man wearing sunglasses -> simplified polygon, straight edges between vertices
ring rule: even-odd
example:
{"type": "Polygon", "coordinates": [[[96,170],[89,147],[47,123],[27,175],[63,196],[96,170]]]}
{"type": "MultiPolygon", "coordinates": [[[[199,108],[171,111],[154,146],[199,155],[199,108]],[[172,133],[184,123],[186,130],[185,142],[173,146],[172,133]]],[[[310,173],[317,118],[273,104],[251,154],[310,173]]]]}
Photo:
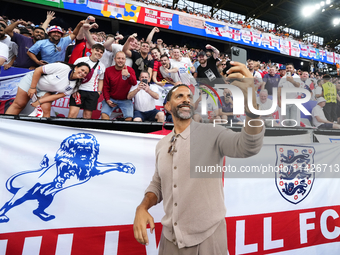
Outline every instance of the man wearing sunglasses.
{"type": "MultiPolygon", "coordinates": [[[[165,215],[161,220],[163,227],[159,248],[159,255],[173,255],[206,254],[213,255],[228,254],[225,217],[226,213],[222,180],[222,173],[218,173],[212,179],[209,173],[195,173],[195,166],[212,166],[221,165],[224,156],[244,158],[257,154],[261,150],[264,133],[264,128],[260,127],[259,116],[255,115],[246,107],[246,123],[251,122],[253,126],[246,125],[242,131],[237,133],[223,127],[198,123],[191,120],[193,113],[193,96],[188,86],[181,84],[169,91],[165,107],[167,111],[171,112],[174,124],[174,130],[158,143],[156,149],[156,170],[151,182],[145,192],[145,196],[142,202],[137,208],[134,223],[134,235],[137,241],[144,245],[149,243],[146,227],[149,223],[152,234],[155,227],[153,218],[147,210],[163,200],[165,215]]],[[[245,97],[247,98],[247,89],[252,87],[253,106],[257,105],[256,100],[253,77],[244,64],[232,62],[233,67],[228,70],[229,78],[236,79],[233,83],[243,91],[245,97]]]]}
{"type": "Polygon", "coordinates": [[[81,21],[74,30],[73,33],[66,37],[63,37],[64,33],[60,26],[51,26],[47,31],[48,35],[48,39],[41,40],[37,42],[31,47],[27,53],[30,58],[39,66],[49,63],[53,63],[57,61],[64,61],[65,57],[66,48],[76,37],[80,29],[85,22],[86,21],[81,21]],[[37,56],[40,52],[41,56],[40,62],[37,57],[37,56]]]}

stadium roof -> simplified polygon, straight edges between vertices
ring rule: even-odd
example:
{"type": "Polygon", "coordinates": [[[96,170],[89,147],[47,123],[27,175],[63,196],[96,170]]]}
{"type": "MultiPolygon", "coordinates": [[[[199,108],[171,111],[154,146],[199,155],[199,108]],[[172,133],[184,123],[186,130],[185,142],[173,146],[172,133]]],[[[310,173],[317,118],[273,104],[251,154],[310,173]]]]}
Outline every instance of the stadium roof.
{"type": "Polygon", "coordinates": [[[201,0],[195,0],[195,2],[237,13],[244,15],[250,18],[260,19],[269,22],[282,26],[298,30],[302,33],[300,34],[306,33],[322,37],[325,39],[325,43],[338,39],[340,40],[339,26],[334,27],[333,22],[334,17],[340,18],[340,0],[332,0],[330,5],[326,6],[324,13],[321,8],[309,17],[303,17],[302,12],[303,8],[307,5],[320,3],[321,0],[317,1],[313,0],[312,1],[304,0],[209,0],[205,1],[201,0]]]}

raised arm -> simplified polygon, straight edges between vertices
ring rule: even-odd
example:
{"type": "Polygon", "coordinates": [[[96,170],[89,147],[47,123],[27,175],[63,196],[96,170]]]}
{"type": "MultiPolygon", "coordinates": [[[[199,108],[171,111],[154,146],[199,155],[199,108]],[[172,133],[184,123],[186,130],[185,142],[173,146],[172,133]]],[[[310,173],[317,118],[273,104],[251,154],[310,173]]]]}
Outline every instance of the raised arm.
{"type": "Polygon", "coordinates": [[[159,32],[160,30],[159,31],[158,27],[154,27],[151,31],[147,37],[146,42],[150,44],[153,38],[154,34],[159,32]]]}
{"type": "MultiPolygon", "coordinates": [[[[91,47],[95,44],[97,43],[92,37],[89,30],[93,28],[97,29],[99,26],[95,23],[91,24],[91,25],[87,23],[85,23],[81,29],[82,31],[83,29],[83,32],[87,41],[91,47]]],[[[77,38],[78,40],[78,37],[77,38]]]]}
{"type": "Polygon", "coordinates": [[[70,36],[70,37],[72,41],[75,39],[78,34],[80,29],[83,25],[85,22],[85,20],[83,20],[79,22],[76,27],[73,31],[73,32],[70,36]]]}
{"type": "Polygon", "coordinates": [[[137,34],[135,33],[130,36],[129,37],[126,41],[124,45],[122,51],[127,55],[125,56],[131,58],[132,54],[132,53],[130,49],[130,43],[134,41],[136,38],[137,34]]]}
{"type": "Polygon", "coordinates": [[[220,53],[218,49],[217,49],[213,46],[209,44],[207,44],[206,47],[206,49],[211,49],[213,51],[213,55],[214,59],[218,58],[218,57],[220,53]]]}
{"type": "MultiPolygon", "coordinates": [[[[76,37],[77,40],[81,40],[84,39],[85,36],[84,31],[85,33],[84,29],[84,25],[88,24],[89,26],[91,22],[95,22],[95,18],[92,16],[88,16],[83,25],[79,30],[79,32],[76,37]]],[[[90,30],[92,28],[91,26],[90,30]]]]}
{"type": "Polygon", "coordinates": [[[13,37],[13,32],[14,28],[15,28],[20,24],[26,26],[27,24],[26,22],[22,20],[19,20],[11,24],[7,27],[5,28],[4,32],[10,36],[11,37],[13,37]]]}
{"type": "Polygon", "coordinates": [[[55,17],[55,12],[51,11],[48,11],[47,14],[46,20],[44,22],[41,27],[45,30],[45,34],[46,32],[46,31],[50,23],[55,17]]]}

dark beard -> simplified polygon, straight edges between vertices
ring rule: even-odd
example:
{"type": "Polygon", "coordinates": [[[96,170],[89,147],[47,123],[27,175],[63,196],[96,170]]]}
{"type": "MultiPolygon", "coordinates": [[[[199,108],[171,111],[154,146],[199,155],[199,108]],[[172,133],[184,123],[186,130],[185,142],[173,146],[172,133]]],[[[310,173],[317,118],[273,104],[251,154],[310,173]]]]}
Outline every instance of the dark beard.
{"type": "Polygon", "coordinates": [[[181,104],[179,105],[175,108],[175,106],[172,110],[171,108],[172,113],[174,116],[175,117],[179,119],[184,119],[184,120],[192,118],[192,117],[194,114],[193,106],[189,104],[181,104]],[[190,107],[190,111],[189,115],[184,114],[180,112],[180,108],[182,107],[185,106],[190,107]]]}

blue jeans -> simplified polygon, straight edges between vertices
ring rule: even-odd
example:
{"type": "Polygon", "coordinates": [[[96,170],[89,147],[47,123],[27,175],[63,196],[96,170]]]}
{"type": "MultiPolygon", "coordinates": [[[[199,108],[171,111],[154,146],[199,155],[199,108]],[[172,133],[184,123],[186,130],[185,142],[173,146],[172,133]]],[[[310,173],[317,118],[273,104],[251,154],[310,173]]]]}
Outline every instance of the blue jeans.
{"type": "Polygon", "coordinates": [[[131,100],[117,100],[110,98],[110,101],[117,105],[115,107],[111,107],[107,104],[105,98],[102,102],[102,106],[101,113],[106,113],[109,117],[113,111],[118,108],[120,108],[123,114],[124,119],[128,118],[132,118],[133,116],[133,104],[131,100]]]}

